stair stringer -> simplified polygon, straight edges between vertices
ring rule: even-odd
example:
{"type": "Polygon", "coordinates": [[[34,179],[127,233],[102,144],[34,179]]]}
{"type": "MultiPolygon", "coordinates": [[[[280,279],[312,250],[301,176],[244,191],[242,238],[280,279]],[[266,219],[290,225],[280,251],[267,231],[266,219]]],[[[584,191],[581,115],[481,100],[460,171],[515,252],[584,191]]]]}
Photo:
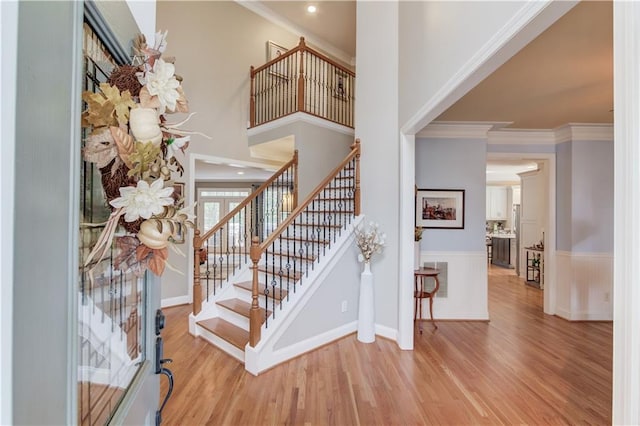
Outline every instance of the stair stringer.
{"type": "MultiPolygon", "coordinates": [[[[348,252],[354,248],[355,235],[354,231],[365,217],[361,215],[353,219],[352,223],[347,225],[320,263],[310,272],[303,282],[304,291],[299,291],[291,295],[290,300],[284,304],[282,310],[278,310],[276,320],[269,318],[269,327],[262,326],[260,343],[254,348],[249,345],[245,346],[245,369],[252,374],[257,375],[261,372],[288,360],[352,333],[357,330],[357,319],[299,342],[277,350],[275,346],[306,307],[315,294],[342,259],[349,259],[348,252]]],[[[356,262],[355,255],[352,262],[356,262]]]]}

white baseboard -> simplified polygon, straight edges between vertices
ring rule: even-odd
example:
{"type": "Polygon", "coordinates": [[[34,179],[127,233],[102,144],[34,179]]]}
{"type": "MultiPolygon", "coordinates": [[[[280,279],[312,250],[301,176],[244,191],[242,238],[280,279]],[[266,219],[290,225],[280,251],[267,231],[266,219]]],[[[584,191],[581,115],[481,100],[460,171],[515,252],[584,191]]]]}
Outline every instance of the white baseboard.
{"type": "Polygon", "coordinates": [[[331,330],[278,350],[272,352],[266,355],[258,353],[248,345],[245,349],[245,367],[252,375],[257,375],[261,372],[274,366],[311,351],[331,342],[339,339],[357,331],[357,321],[353,321],[331,330]]]}
{"type": "Polygon", "coordinates": [[[388,327],[377,324],[375,326],[375,335],[383,337],[392,340],[397,341],[398,330],[388,327]]]}
{"type": "Polygon", "coordinates": [[[174,306],[187,304],[191,303],[191,300],[188,295],[183,295],[185,296],[181,296],[163,299],[161,301],[161,308],[174,306]]]}

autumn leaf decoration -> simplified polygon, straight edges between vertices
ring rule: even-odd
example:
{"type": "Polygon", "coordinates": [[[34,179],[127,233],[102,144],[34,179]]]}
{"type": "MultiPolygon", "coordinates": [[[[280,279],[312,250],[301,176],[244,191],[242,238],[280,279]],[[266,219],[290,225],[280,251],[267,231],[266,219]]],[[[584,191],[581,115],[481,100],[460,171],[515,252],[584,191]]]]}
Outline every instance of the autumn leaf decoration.
{"type": "Polygon", "coordinates": [[[87,105],[82,115],[82,127],[89,129],[82,152],[84,160],[95,164],[102,174],[103,187],[112,212],[97,243],[85,259],[84,266],[92,265],[89,275],[115,242],[114,268],[141,276],[148,270],[161,276],[166,267],[173,268],[167,262],[170,247],[180,253],[174,245],[177,231],[184,233],[187,227],[194,227],[194,218],[190,211],[194,207],[185,208],[184,200],[173,198],[173,178],[183,174],[184,169],[178,158],[184,154],[192,135],[208,136],[180,128],[192,115],[173,124],[167,122],[165,114],[188,112],[188,103],[182,87],[182,77],[175,75],[174,58],[161,59],[166,46],[166,33],[158,32],[153,46],[147,46],[144,36],[140,35],[134,41],[134,62],[114,69],[106,82],[100,84],[96,92],[84,92],[82,98],[87,105]],[[128,232],[124,235],[117,230],[122,226],[128,232]]]}

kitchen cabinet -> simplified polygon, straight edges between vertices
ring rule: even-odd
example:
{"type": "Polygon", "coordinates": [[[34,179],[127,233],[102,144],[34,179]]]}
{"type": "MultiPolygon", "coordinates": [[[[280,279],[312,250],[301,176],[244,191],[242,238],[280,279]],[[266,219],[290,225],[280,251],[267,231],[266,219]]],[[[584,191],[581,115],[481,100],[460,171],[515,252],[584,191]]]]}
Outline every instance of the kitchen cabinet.
{"type": "Polygon", "coordinates": [[[486,186],[486,220],[507,220],[507,187],[491,186],[486,186]]]}
{"type": "Polygon", "coordinates": [[[492,238],[492,254],[491,263],[495,265],[504,267],[509,268],[513,268],[512,264],[511,255],[511,241],[514,239],[510,237],[502,237],[494,235],[492,238]]]}

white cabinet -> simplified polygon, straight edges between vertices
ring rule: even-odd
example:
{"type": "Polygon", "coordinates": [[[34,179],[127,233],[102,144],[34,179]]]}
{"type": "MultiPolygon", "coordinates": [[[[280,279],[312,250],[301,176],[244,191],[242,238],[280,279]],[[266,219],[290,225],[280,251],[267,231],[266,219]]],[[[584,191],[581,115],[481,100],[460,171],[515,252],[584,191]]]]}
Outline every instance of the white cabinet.
{"type": "Polygon", "coordinates": [[[507,220],[507,187],[491,186],[486,186],[486,220],[507,220]]]}

